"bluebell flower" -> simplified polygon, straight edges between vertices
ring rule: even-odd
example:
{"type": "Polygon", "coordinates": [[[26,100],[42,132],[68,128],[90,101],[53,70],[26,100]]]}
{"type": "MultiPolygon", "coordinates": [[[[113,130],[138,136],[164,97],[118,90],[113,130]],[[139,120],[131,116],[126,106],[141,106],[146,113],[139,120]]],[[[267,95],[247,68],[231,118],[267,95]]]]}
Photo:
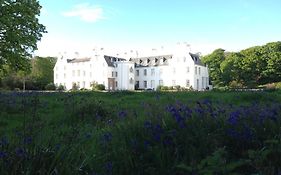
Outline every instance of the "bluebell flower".
{"type": "Polygon", "coordinates": [[[147,139],[146,141],[145,139],[144,144],[145,149],[147,149],[150,145],[151,147],[151,144],[147,139]]]}
{"type": "Polygon", "coordinates": [[[149,129],[153,128],[152,127],[152,125],[151,121],[145,121],[144,124],[144,128],[149,129]]]}
{"type": "Polygon", "coordinates": [[[109,174],[112,174],[113,166],[112,162],[107,162],[105,165],[106,172],[109,174]]]}
{"type": "Polygon", "coordinates": [[[25,157],[26,154],[24,149],[22,148],[16,148],[15,152],[18,157],[25,157]]]}
{"type": "Polygon", "coordinates": [[[32,138],[30,137],[25,137],[24,140],[24,144],[31,144],[32,142],[32,138]]]}
{"type": "Polygon", "coordinates": [[[164,137],[163,144],[165,146],[170,146],[174,144],[172,139],[170,137],[166,137],[165,139],[164,137]]]}
{"type": "Polygon", "coordinates": [[[125,111],[120,111],[118,114],[119,118],[122,119],[123,119],[127,116],[127,112],[125,111]]]}
{"type": "Polygon", "coordinates": [[[103,134],[102,141],[105,143],[107,143],[111,141],[112,139],[112,134],[110,132],[106,132],[108,133],[103,134]]]}
{"type": "Polygon", "coordinates": [[[239,111],[235,111],[231,113],[230,114],[230,115],[228,119],[228,122],[232,125],[236,125],[238,122],[240,116],[240,112],[239,111]]]}
{"type": "Polygon", "coordinates": [[[3,158],[7,157],[7,153],[6,153],[2,151],[0,151],[0,159],[3,158]]]}

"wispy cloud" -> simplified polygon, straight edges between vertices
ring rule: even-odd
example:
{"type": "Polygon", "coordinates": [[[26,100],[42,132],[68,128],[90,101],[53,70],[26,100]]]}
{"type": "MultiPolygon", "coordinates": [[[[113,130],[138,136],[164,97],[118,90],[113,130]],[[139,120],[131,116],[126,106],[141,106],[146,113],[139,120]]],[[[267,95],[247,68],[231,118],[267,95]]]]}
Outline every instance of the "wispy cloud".
{"type": "Polygon", "coordinates": [[[64,17],[79,17],[82,21],[89,22],[96,22],[100,20],[104,19],[104,12],[103,8],[97,6],[93,6],[87,3],[83,3],[85,4],[80,4],[75,6],[72,10],[62,13],[64,17]]]}

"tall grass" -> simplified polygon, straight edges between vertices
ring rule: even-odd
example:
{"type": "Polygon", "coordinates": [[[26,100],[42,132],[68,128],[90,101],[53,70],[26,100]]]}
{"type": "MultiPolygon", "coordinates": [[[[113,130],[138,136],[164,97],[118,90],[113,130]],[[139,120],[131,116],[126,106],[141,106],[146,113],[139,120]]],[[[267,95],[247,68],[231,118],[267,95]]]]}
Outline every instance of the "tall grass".
{"type": "Polygon", "coordinates": [[[0,93],[0,174],[93,174],[97,175],[114,174],[175,174],[179,175],[184,174],[277,174],[281,172],[280,166],[281,162],[281,95],[280,92],[221,92],[164,93],[156,92],[138,93],[130,92],[108,93],[89,92],[61,93],[0,93]]]}

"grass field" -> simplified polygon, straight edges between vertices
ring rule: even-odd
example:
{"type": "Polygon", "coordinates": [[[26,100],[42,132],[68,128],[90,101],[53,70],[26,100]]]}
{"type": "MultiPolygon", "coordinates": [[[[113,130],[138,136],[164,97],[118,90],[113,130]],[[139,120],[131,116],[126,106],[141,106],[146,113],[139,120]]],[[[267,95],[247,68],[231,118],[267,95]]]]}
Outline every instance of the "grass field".
{"type": "Polygon", "coordinates": [[[98,92],[44,93],[32,92],[28,93],[12,92],[0,93],[0,174],[90,174],[94,175],[125,174],[141,175],[146,174],[176,175],[195,174],[281,174],[281,91],[272,91],[270,92],[169,92],[164,93],[154,92],[126,92],[106,93],[98,92]]]}

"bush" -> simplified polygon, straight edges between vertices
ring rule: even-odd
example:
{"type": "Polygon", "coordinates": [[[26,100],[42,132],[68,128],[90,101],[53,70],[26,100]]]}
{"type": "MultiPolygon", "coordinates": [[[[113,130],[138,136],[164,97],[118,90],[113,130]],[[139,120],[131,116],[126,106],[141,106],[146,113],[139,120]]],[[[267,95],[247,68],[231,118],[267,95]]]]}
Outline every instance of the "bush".
{"type": "Polygon", "coordinates": [[[281,82],[277,82],[279,83],[276,83],[276,89],[281,89],[281,82]]]}
{"type": "Polygon", "coordinates": [[[61,85],[59,85],[57,89],[59,91],[64,91],[65,90],[65,86],[61,85]]]}
{"type": "Polygon", "coordinates": [[[100,91],[105,90],[105,85],[101,84],[99,84],[96,82],[92,82],[91,84],[92,90],[95,90],[100,91]]]}
{"type": "Polygon", "coordinates": [[[50,83],[46,85],[45,88],[47,90],[56,90],[56,85],[55,87],[54,83],[50,83]]]}
{"type": "Polygon", "coordinates": [[[180,91],[181,87],[178,85],[173,88],[176,89],[178,91],[180,91]]]}
{"type": "Polygon", "coordinates": [[[161,90],[165,91],[169,90],[168,86],[163,86],[162,85],[161,90]]]}
{"type": "Polygon", "coordinates": [[[101,84],[97,84],[95,88],[95,89],[100,91],[105,90],[105,85],[101,84]]]}
{"type": "Polygon", "coordinates": [[[71,91],[76,91],[80,88],[79,87],[76,83],[73,83],[71,91]]]}

